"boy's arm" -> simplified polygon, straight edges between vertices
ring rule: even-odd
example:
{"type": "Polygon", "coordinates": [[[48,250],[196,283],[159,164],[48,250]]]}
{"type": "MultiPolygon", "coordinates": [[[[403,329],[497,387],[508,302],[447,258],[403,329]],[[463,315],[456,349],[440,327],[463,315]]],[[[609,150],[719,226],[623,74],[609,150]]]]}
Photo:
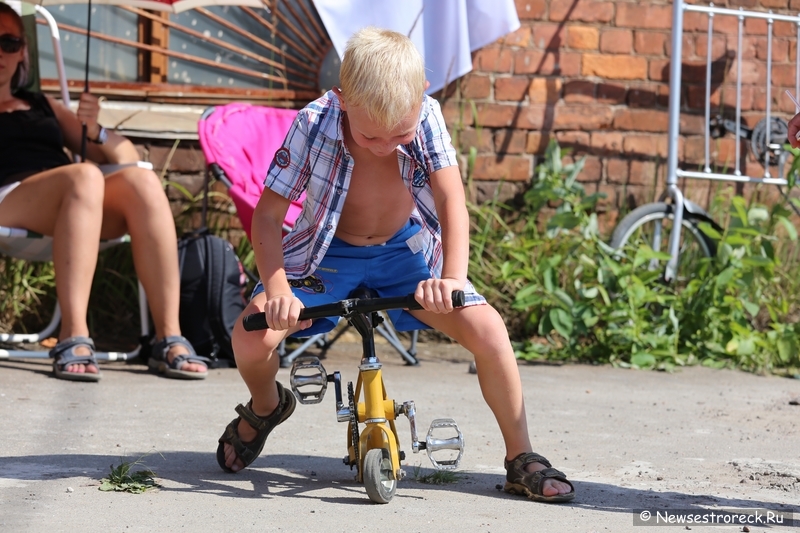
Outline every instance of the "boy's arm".
{"type": "Polygon", "coordinates": [[[271,329],[284,330],[296,325],[302,303],[294,297],[285,273],[282,246],[282,226],[290,204],[290,200],[265,187],[254,211],[252,222],[252,237],[255,259],[267,299],[264,309],[267,321],[271,329]]]}
{"type": "Polygon", "coordinates": [[[452,291],[463,289],[466,284],[469,255],[469,219],[461,176],[457,166],[448,166],[434,172],[429,177],[442,232],[443,264],[441,278],[427,280],[420,283],[416,292],[417,299],[427,310],[439,313],[453,310],[451,295],[452,291]]]}

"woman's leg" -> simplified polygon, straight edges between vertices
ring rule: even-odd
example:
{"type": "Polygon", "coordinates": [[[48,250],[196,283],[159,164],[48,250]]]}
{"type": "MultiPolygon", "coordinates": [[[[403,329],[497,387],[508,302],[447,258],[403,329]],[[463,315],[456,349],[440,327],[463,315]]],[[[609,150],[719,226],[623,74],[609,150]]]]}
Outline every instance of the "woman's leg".
{"type": "MultiPolygon", "coordinates": [[[[0,207],[0,226],[23,228],[53,237],[53,258],[56,277],[56,292],[62,312],[62,317],[59,340],[75,336],[88,336],[86,317],[91,286],[96,266],[103,212],[104,180],[98,168],[91,164],[79,163],[56,168],[27,178],[5,198],[0,207]]],[[[69,365],[64,369],[68,372],[99,372],[94,365],[69,365]]],[[[81,355],[89,355],[86,347],[77,347],[76,352],[81,355]]]]}
{"type": "MultiPolygon", "coordinates": [[[[134,266],[147,296],[157,339],[181,334],[179,322],[180,282],[177,249],[177,239],[173,216],[161,182],[157,175],[150,170],[134,167],[130,167],[109,175],[106,179],[103,215],[102,238],[118,237],[126,233],[130,234],[134,266]]],[[[180,370],[192,372],[206,372],[206,366],[199,363],[185,363],[180,370]]],[[[176,345],[168,352],[168,360],[188,352],[184,346],[176,345]]]]}

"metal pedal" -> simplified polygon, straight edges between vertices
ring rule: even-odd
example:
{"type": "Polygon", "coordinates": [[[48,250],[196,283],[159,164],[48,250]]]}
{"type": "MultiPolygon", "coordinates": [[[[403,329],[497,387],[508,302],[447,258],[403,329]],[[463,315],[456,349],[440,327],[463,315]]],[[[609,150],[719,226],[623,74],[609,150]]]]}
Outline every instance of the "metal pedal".
{"type": "Polygon", "coordinates": [[[297,397],[299,402],[303,404],[313,404],[321,402],[325,394],[329,377],[317,356],[306,355],[295,358],[290,373],[290,385],[292,390],[297,397]],[[301,388],[307,389],[313,387],[313,390],[301,390],[301,388]]]}
{"type": "Polygon", "coordinates": [[[450,470],[455,469],[459,466],[463,453],[465,444],[463,435],[454,419],[450,418],[440,418],[432,421],[424,444],[430,460],[435,468],[439,470],[450,470]],[[456,450],[458,453],[454,459],[436,459],[433,454],[442,450],[456,450]],[[447,428],[452,428],[456,431],[456,436],[445,438],[438,438],[434,436],[434,431],[447,428]]]}

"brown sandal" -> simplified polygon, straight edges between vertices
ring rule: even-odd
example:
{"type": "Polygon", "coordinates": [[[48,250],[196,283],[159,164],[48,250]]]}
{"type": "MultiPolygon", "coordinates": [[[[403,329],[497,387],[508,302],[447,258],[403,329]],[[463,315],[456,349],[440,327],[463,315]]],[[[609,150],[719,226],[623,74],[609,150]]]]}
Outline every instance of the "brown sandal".
{"type": "Polygon", "coordinates": [[[560,471],[552,467],[550,461],[538,454],[529,452],[520,454],[511,461],[505,460],[504,464],[507,471],[507,480],[504,487],[504,491],[514,494],[523,495],[534,501],[552,503],[567,502],[573,500],[575,496],[575,489],[571,482],[567,480],[566,475],[560,471]],[[547,479],[553,479],[568,484],[572,489],[570,493],[547,496],[542,493],[544,484],[547,479]],[[530,473],[525,470],[525,466],[532,463],[540,463],[546,467],[542,470],[530,473]]]}
{"type": "Polygon", "coordinates": [[[223,470],[230,473],[235,472],[225,465],[224,443],[232,446],[238,458],[244,463],[244,467],[249,466],[260,454],[271,431],[291,416],[296,406],[296,400],[292,391],[285,389],[278,381],[276,383],[280,400],[278,406],[270,415],[263,417],[256,415],[252,410],[252,398],[246,406],[241,404],[235,408],[239,416],[228,425],[220,438],[216,456],[218,463],[223,470]],[[248,442],[243,442],[238,433],[238,423],[243,419],[257,431],[256,437],[248,442]]]}

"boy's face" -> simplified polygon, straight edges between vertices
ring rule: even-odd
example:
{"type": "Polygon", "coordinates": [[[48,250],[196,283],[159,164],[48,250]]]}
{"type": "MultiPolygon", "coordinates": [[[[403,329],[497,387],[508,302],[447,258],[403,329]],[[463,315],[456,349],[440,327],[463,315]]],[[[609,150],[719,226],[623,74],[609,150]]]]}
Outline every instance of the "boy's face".
{"type": "Polygon", "coordinates": [[[368,150],[377,157],[385,157],[393,153],[398,145],[407,144],[413,141],[417,130],[421,103],[413,109],[401,120],[399,124],[390,130],[377,125],[369,116],[364,108],[357,106],[347,106],[339,91],[337,92],[342,110],[346,112],[351,136],[357,145],[368,150]]]}

